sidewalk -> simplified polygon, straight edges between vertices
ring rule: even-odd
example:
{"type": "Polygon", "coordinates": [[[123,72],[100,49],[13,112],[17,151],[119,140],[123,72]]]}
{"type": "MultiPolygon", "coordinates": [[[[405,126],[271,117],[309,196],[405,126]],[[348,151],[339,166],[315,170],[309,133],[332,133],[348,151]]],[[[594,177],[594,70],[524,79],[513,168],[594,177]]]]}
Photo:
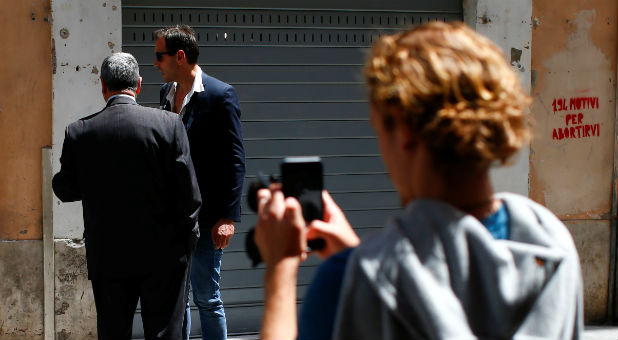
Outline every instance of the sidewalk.
{"type": "MultiPolygon", "coordinates": [[[[582,340],[618,340],[618,326],[587,326],[586,325],[582,340]]],[[[255,340],[259,339],[259,334],[251,335],[233,336],[227,338],[230,340],[255,340]]]]}
{"type": "Polygon", "coordinates": [[[586,326],[582,339],[585,340],[618,340],[618,326],[586,326]]]}

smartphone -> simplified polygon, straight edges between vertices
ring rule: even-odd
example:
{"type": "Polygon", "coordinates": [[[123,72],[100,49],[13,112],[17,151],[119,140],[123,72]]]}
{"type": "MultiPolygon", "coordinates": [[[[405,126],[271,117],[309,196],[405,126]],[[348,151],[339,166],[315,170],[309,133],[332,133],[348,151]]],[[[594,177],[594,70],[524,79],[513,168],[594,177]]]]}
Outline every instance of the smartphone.
{"type": "MultiPolygon", "coordinates": [[[[309,157],[285,157],[280,165],[282,190],[285,197],[293,197],[297,198],[302,208],[303,216],[307,224],[316,219],[323,219],[323,204],[322,200],[323,180],[323,168],[321,158],[316,156],[309,157]]],[[[317,239],[308,241],[309,247],[313,250],[321,249],[324,245],[324,239],[317,239]]]]}

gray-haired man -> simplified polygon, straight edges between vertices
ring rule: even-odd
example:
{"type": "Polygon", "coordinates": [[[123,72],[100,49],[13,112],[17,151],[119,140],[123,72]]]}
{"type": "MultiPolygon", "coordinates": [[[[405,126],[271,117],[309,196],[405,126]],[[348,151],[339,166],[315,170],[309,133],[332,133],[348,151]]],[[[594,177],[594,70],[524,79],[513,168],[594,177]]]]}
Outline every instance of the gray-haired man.
{"type": "Polygon", "coordinates": [[[140,299],[145,339],[180,339],[185,302],[187,297],[189,263],[199,234],[196,223],[201,201],[184,126],[176,115],[162,110],[143,107],[135,103],[135,96],[140,92],[141,80],[136,59],[128,53],[116,53],[104,59],[101,69],[102,94],[108,104],[102,111],[74,122],[67,127],[61,159],[61,171],[54,176],[53,187],[55,194],[64,202],[81,200],[83,205],[88,275],[92,283],[97,313],[98,339],[130,339],[133,319],[138,300],[140,299]]]}

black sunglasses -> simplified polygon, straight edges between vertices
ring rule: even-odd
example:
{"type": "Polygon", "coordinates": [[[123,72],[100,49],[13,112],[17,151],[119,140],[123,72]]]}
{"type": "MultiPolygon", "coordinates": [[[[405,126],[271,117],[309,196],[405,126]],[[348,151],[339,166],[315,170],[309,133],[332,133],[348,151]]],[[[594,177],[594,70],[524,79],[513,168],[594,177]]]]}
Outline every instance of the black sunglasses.
{"type": "Polygon", "coordinates": [[[168,55],[172,56],[176,54],[176,52],[166,51],[162,52],[155,52],[156,59],[160,62],[162,59],[163,55],[168,55]]]}

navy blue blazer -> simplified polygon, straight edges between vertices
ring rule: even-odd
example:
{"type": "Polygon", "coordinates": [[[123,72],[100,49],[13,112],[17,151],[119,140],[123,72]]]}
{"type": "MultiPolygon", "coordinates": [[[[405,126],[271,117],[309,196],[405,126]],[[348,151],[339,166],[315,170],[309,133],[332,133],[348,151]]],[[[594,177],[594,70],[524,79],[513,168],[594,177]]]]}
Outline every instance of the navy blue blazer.
{"type": "MultiPolygon", "coordinates": [[[[219,219],[224,218],[239,222],[241,214],[241,204],[242,190],[245,173],[245,156],[240,119],[241,113],[237,94],[234,87],[202,72],[202,82],[206,90],[194,93],[187,105],[183,121],[187,130],[192,158],[202,198],[202,209],[199,216],[200,229],[211,229],[219,219]]],[[[162,86],[160,93],[160,104],[162,109],[171,110],[171,103],[165,99],[172,83],[167,83],[162,86]]]]}
{"type": "Polygon", "coordinates": [[[53,191],[62,202],[82,201],[88,273],[90,279],[120,278],[147,275],[166,265],[174,266],[180,262],[186,262],[196,243],[199,231],[196,227],[201,200],[191,159],[186,132],[177,115],[157,109],[140,106],[132,99],[120,96],[111,99],[102,111],[74,122],[67,127],[60,161],[61,169],[53,178],[53,191]]]}

